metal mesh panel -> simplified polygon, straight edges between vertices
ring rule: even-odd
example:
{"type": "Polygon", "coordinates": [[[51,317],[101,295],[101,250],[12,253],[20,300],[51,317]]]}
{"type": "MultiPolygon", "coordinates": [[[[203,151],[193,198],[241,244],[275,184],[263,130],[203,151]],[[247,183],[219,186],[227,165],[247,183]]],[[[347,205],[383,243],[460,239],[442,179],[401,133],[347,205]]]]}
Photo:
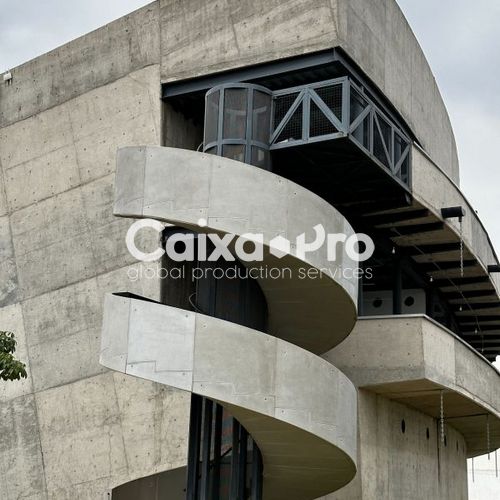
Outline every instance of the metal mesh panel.
{"type": "Polygon", "coordinates": [[[244,162],[245,160],[245,146],[237,144],[238,145],[231,145],[227,144],[223,146],[223,152],[222,156],[239,161],[244,162]]]}
{"type": "Polygon", "coordinates": [[[395,133],[394,138],[394,163],[397,164],[401,158],[401,157],[405,150],[408,145],[408,142],[399,135],[400,134],[395,133]]]}
{"type": "Polygon", "coordinates": [[[374,140],[373,149],[373,153],[376,158],[389,168],[391,167],[392,158],[388,158],[385,149],[391,156],[392,144],[392,131],[391,127],[386,120],[376,113],[373,125],[374,129],[373,140],[374,140]],[[378,121],[379,127],[376,126],[378,121]]]}
{"type": "Polygon", "coordinates": [[[275,142],[279,143],[280,142],[291,140],[300,140],[302,137],[302,131],[303,109],[303,104],[301,103],[297,108],[288,121],[280,134],[275,142]]]}
{"type": "Polygon", "coordinates": [[[290,108],[296,99],[299,93],[292,93],[285,95],[276,97],[274,101],[274,115],[273,128],[275,129],[279,125],[290,108]]]}
{"type": "Polygon", "coordinates": [[[390,169],[390,164],[386,155],[382,139],[379,132],[378,128],[374,123],[373,140],[373,153],[376,158],[383,164],[390,169]]]}
{"type": "Polygon", "coordinates": [[[309,132],[311,137],[314,137],[331,134],[338,132],[337,128],[331,123],[325,115],[316,104],[315,102],[311,100],[310,105],[310,125],[309,123],[310,130],[309,132]]]}
{"type": "Polygon", "coordinates": [[[396,175],[406,184],[410,183],[409,182],[410,164],[409,155],[407,155],[405,159],[403,161],[401,165],[401,167],[398,174],[396,175]]]}
{"type": "Polygon", "coordinates": [[[206,101],[205,121],[204,138],[204,143],[207,144],[216,141],[217,138],[218,128],[219,104],[220,92],[216,91],[208,95],[206,101]]]}
{"type": "Polygon", "coordinates": [[[224,106],[223,139],[244,139],[246,133],[247,111],[247,89],[243,88],[225,89],[224,96],[224,106]]]}
{"type": "Polygon", "coordinates": [[[272,93],[264,88],[249,84],[242,84],[238,83],[222,85],[209,91],[206,98],[205,123],[205,132],[203,150],[212,154],[216,154],[250,164],[255,160],[260,168],[270,169],[270,155],[265,153],[263,161],[262,154],[252,153],[252,146],[268,149],[270,143],[271,127],[272,93]]]}
{"type": "Polygon", "coordinates": [[[323,87],[315,89],[315,91],[318,95],[325,103],[337,118],[342,121],[342,84],[336,84],[331,86],[323,87]]]}
{"type": "Polygon", "coordinates": [[[269,141],[270,137],[270,97],[262,92],[256,90],[253,96],[252,139],[267,144],[269,141]]]}
{"type": "Polygon", "coordinates": [[[389,153],[390,155],[392,148],[392,130],[390,124],[381,116],[377,113],[377,116],[381,132],[382,132],[382,137],[389,153]]]}
{"type": "MultiPolygon", "coordinates": [[[[405,153],[406,149],[409,144],[407,140],[402,137],[396,132],[394,135],[394,164],[397,165],[397,164],[405,153]]],[[[409,183],[409,171],[410,167],[409,152],[407,152],[406,155],[402,161],[399,170],[396,174],[404,183],[409,183]]]]}
{"type": "Polygon", "coordinates": [[[370,128],[371,124],[370,115],[369,113],[361,122],[357,127],[352,133],[352,137],[360,144],[364,147],[369,150],[370,146],[370,128]]]}
{"type": "Polygon", "coordinates": [[[304,85],[274,94],[261,87],[250,84],[234,84],[222,85],[219,90],[213,89],[206,99],[205,138],[204,149],[210,147],[210,153],[216,153],[263,168],[270,168],[271,150],[295,146],[310,141],[319,141],[342,135],[339,131],[345,133],[373,159],[375,158],[395,176],[407,184],[411,175],[411,158],[405,154],[410,141],[392,120],[387,118],[370,97],[346,78],[340,78],[333,81],[304,85]],[[224,107],[219,106],[221,93],[224,94],[224,107]],[[272,131],[278,136],[271,142],[272,131]],[[343,113],[347,104],[350,112],[343,113]],[[298,108],[290,112],[296,102],[298,108]],[[223,125],[217,129],[221,118],[223,125]],[[211,149],[216,141],[217,149],[211,149]],[[346,121],[349,113],[350,123],[346,121]],[[285,121],[286,114],[291,116],[285,121]],[[344,97],[349,100],[343,103],[344,97]]]}
{"type": "Polygon", "coordinates": [[[262,168],[268,168],[270,163],[269,156],[269,151],[264,149],[253,146],[252,149],[251,161],[252,165],[262,168]]]}
{"type": "Polygon", "coordinates": [[[363,111],[368,105],[368,103],[351,85],[350,104],[350,118],[352,124],[355,120],[363,111]]]}

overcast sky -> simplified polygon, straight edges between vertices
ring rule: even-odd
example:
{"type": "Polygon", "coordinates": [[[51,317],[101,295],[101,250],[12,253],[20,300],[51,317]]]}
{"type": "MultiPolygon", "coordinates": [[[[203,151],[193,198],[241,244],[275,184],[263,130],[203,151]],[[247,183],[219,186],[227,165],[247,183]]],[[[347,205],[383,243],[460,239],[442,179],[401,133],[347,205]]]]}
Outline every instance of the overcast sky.
{"type": "MultiPolygon", "coordinates": [[[[462,189],[479,213],[488,230],[496,248],[500,251],[500,199],[498,186],[500,182],[500,148],[500,0],[398,0],[426,55],[440,88],[454,127],[459,152],[462,189]]],[[[148,3],[140,0],[21,0],[0,0],[0,72],[18,65],[148,3]]],[[[471,500],[491,500],[500,498],[500,480],[490,473],[488,478],[477,469],[475,482],[471,492],[471,500]]],[[[478,469],[492,469],[492,462],[476,462],[478,469]]]]}

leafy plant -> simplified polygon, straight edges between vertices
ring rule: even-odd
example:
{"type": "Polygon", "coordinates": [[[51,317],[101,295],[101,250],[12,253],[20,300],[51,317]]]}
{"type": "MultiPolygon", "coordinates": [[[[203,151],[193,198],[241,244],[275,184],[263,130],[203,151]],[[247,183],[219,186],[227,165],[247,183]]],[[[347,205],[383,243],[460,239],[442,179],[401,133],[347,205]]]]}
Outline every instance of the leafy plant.
{"type": "Polygon", "coordinates": [[[14,355],[17,343],[12,332],[0,331],[0,379],[7,380],[18,380],[22,378],[27,378],[26,368],[25,364],[15,359],[14,355]]]}

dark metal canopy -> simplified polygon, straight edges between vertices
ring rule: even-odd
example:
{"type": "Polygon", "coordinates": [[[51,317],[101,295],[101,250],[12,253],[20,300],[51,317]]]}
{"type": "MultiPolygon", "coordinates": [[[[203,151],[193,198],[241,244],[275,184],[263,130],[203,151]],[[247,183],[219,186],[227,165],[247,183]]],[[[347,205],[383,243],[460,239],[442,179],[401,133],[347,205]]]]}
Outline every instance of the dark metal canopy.
{"type": "MultiPolygon", "coordinates": [[[[204,117],[206,92],[215,87],[262,86],[272,94],[271,135],[267,147],[261,148],[272,155],[272,171],[294,181],[324,198],[344,214],[356,230],[368,233],[384,245],[392,246],[414,267],[413,273],[435,290],[453,317],[449,327],[492,362],[500,352],[500,299],[489,274],[500,269],[497,262],[486,263],[487,269],[460,241],[460,237],[448,223],[449,218],[468,217],[462,207],[445,207],[437,213],[412,197],[410,155],[411,143],[417,143],[415,136],[396,109],[341,49],[334,49],[220,73],[184,81],[163,84],[163,98],[185,116],[201,124],[204,117]]],[[[207,148],[216,147],[219,155],[225,145],[233,146],[247,144],[243,160],[251,164],[251,148],[266,145],[255,143],[248,127],[245,138],[224,137],[221,133],[207,148]]],[[[251,101],[251,93],[247,93],[247,107],[251,101]]]]}

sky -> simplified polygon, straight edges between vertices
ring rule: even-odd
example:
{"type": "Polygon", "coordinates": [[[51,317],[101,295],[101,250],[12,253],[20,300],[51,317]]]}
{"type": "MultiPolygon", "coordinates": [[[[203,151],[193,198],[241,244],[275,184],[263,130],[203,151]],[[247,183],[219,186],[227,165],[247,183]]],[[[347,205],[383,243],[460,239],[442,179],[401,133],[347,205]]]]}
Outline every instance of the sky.
{"type": "MultiPolygon", "coordinates": [[[[500,254],[500,198],[499,194],[500,174],[500,155],[496,149],[500,143],[500,0],[398,0],[423,49],[433,71],[452,121],[459,150],[461,187],[485,224],[495,247],[500,254]]],[[[5,71],[103,25],[150,2],[142,0],[25,0],[20,1],[0,0],[0,74],[5,71]]],[[[476,458],[474,484],[469,473],[471,500],[490,500],[500,498],[500,481],[493,472],[494,462],[476,458]]]]}

